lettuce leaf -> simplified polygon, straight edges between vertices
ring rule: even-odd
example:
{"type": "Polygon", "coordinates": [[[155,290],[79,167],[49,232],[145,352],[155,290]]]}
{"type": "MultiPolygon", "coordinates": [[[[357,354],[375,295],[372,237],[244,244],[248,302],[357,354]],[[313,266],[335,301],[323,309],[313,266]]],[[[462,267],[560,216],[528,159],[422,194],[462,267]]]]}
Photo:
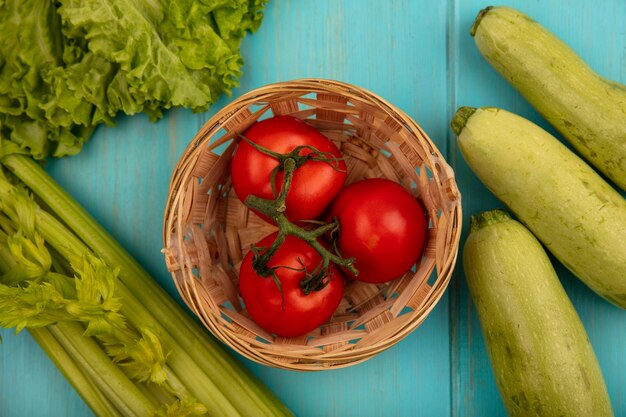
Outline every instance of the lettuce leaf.
{"type": "Polygon", "coordinates": [[[267,0],[60,0],[56,1],[24,0],[0,0],[0,140],[10,139],[39,160],[51,155],[57,157],[78,153],[97,125],[104,123],[112,125],[115,116],[121,113],[129,115],[144,112],[154,121],[162,116],[164,110],[176,106],[191,108],[196,112],[204,111],[223,94],[229,94],[238,84],[243,61],[238,48],[245,35],[258,29],[267,0]]]}

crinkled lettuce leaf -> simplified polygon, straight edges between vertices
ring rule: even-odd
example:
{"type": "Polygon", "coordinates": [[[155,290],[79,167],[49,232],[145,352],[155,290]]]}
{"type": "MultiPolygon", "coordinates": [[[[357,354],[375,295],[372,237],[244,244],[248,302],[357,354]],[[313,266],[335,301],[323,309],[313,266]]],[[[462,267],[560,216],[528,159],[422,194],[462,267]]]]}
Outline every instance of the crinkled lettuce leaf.
{"type": "Polygon", "coordinates": [[[223,94],[229,94],[238,84],[243,61],[238,48],[245,35],[258,29],[267,0],[61,0],[57,1],[25,0],[0,0],[0,137],[10,139],[38,159],[52,155],[58,157],[78,153],[97,125],[104,123],[111,125],[116,115],[122,113],[130,115],[143,112],[153,120],[160,118],[165,110],[174,106],[190,108],[197,112],[204,111],[223,94]]]}

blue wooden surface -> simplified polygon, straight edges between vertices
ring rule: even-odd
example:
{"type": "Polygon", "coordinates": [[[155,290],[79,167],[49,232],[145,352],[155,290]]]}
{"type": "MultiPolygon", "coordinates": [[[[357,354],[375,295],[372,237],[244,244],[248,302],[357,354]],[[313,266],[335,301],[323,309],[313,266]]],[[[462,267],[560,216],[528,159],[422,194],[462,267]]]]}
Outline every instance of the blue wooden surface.
{"type": "MultiPolygon", "coordinates": [[[[234,91],[233,97],[267,83],[303,77],[333,78],[363,86],[397,105],[419,122],[454,166],[463,197],[465,220],[477,211],[500,206],[471,173],[458,153],[448,123],[458,105],[498,106],[517,112],[546,127],[546,122],[481,58],[468,32],[477,11],[489,4],[473,0],[387,0],[301,1],[271,0],[260,32],[244,41],[243,52],[246,62],[240,88],[234,91]]],[[[504,416],[504,411],[490,368],[477,318],[466,288],[461,268],[457,268],[449,289],[424,324],[399,344],[363,364],[337,371],[304,373],[267,368],[238,357],[299,416],[504,416]]],[[[180,300],[161,259],[161,222],[170,174],[191,137],[213,113],[195,114],[177,108],[156,124],[150,124],[145,116],[120,117],[115,128],[100,128],[79,156],[49,162],[48,171],[72,194],[124,245],[173,296],[180,300]]],[[[524,1],[500,1],[528,13],[570,44],[592,67],[605,76],[626,84],[626,4],[625,0],[524,1]]],[[[0,417],[91,416],[89,410],[26,332],[14,337],[11,331],[1,330],[4,341],[0,346],[0,417]]],[[[616,416],[626,416],[626,313],[604,302],[557,264],[560,277],[584,323],[603,370],[616,416]]],[[[214,111],[233,99],[224,97],[214,106],[214,111]]]]}

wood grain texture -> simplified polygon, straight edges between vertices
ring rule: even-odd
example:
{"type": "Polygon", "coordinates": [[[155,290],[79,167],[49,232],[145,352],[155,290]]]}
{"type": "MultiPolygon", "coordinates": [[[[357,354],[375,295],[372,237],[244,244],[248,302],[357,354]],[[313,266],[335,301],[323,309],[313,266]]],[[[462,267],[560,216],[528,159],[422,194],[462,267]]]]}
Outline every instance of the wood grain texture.
{"type": "MultiPolygon", "coordinates": [[[[377,93],[412,116],[446,155],[456,171],[462,194],[466,219],[477,211],[501,206],[468,169],[458,152],[447,123],[458,105],[501,106],[548,127],[530,107],[481,57],[468,33],[475,15],[485,4],[475,0],[451,0],[436,2],[421,0],[353,0],[331,1],[301,0],[271,0],[260,32],[243,41],[244,75],[234,97],[267,83],[305,77],[332,78],[355,84],[377,93]]],[[[478,321],[459,267],[450,289],[423,325],[399,344],[361,365],[330,372],[304,373],[267,368],[238,357],[299,416],[476,416],[487,417],[504,415],[504,410],[493,380],[478,321]]],[[[101,127],[80,155],[48,163],[47,170],[98,219],[179,302],[179,298],[161,257],[161,223],[170,174],[189,140],[214,111],[198,114],[178,109],[169,111],[164,119],[153,125],[143,116],[119,117],[114,128],[101,127]]],[[[508,1],[499,3],[512,5],[534,17],[572,46],[596,71],[615,80],[626,82],[626,4],[623,0],[589,1],[508,1]]],[[[1,330],[4,341],[0,346],[0,417],[92,416],[87,408],[26,332],[14,337],[11,331],[1,330]]],[[[585,325],[603,370],[616,416],[626,416],[626,359],[622,353],[626,340],[626,313],[601,300],[558,265],[557,270],[585,325]]],[[[215,110],[232,100],[225,96],[214,106],[215,110]]]]}

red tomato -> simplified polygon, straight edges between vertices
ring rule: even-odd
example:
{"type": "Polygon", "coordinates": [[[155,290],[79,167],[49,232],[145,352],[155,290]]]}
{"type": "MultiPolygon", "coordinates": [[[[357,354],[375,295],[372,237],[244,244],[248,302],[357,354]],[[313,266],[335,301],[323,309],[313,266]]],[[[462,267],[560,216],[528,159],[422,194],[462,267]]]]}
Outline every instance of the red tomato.
{"type": "Polygon", "coordinates": [[[329,211],[329,219],[337,217],[340,226],[337,241],[339,252],[343,258],[355,258],[355,266],[359,273],[354,279],[374,283],[384,282],[400,277],[411,268],[422,254],[427,230],[427,219],[421,206],[415,198],[400,185],[390,180],[377,178],[363,180],[345,187],[332,204],[329,211]]]}
{"type": "MultiPolygon", "coordinates": [[[[317,219],[343,186],[347,175],[345,162],[341,160],[335,161],[331,164],[321,161],[309,161],[295,170],[291,186],[286,199],[286,215],[292,222],[317,219]]],[[[298,119],[290,116],[278,116],[255,123],[243,135],[253,142],[272,151],[285,154],[302,145],[311,146],[321,152],[329,153],[336,158],[342,158],[340,150],[327,138],[315,129],[298,119]]],[[[244,203],[249,194],[268,199],[274,199],[270,180],[272,171],[278,166],[278,161],[273,157],[261,152],[242,139],[232,159],[232,185],[239,199],[244,203]]],[[[275,178],[276,193],[280,192],[282,186],[284,174],[280,171],[275,178]]],[[[303,155],[311,154],[311,150],[303,150],[298,154],[303,155]]]]}
{"type": "MultiPolygon", "coordinates": [[[[306,276],[302,269],[303,265],[309,271],[313,271],[322,258],[308,243],[294,236],[287,236],[285,241],[268,263],[268,267],[285,266],[275,271],[282,288],[282,294],[272,276],[262,277],[252,268],[252,250],[244,257],[239,274],[239,290],[246,307],[252,319],[266,331],[285,337],[293,337],[305,334],[315,329],[330,319],[342,299],[344,290],[343,275],[338,268],[331,263],[327,286],[318,291],[313,291],[306,295],[299,285],[306,276]]],[[[275,240],[277,233],[272,233],[255,245],[261,248],[268,248],[275,240]]]]}

